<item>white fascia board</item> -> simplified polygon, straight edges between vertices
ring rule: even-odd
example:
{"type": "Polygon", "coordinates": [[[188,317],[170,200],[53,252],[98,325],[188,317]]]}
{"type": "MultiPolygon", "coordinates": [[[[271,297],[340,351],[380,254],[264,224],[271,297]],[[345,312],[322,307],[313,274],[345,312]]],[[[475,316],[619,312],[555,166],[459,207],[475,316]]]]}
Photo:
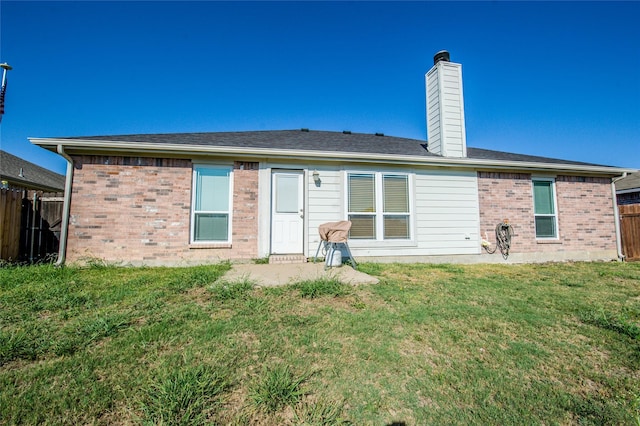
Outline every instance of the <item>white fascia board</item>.
{"type": "Polygon", "coordinates": [[[616,190],[616,194],[620,195],[629,193],[640,192],[640,187],[636,188],[634,188],[622,190],[616,190]]]}
{"type": "Polygon", "coordinates": [[[421,166],[448,167],[494,170],[547,171],[576,173],[583,172],[591,174],[620,175],[624,173],[632,173],[638,170],[606,166],[596,166],[535,162],[504,161],[481,159],[442,157],[425,157],[407,156],[373,153],[312,151],[308,150],[290,150],[266,148],[255,148],[249,149],[241,147],[171,144],[163,144],[129,141],[125,142],[119,141],[70,139],[38,138],[28,138],[30,142],[43,148],[55,151],[57,146],[62,145],[68,150],[91,151],[114,151],[120,153],[143,153],[180,154],[184,156],[191,156],[205,154],[213,154],[221,156],[245,157],[270,159],[307,160],[324,161],[347,160],[353,162],[394,164],[421,166]]]}

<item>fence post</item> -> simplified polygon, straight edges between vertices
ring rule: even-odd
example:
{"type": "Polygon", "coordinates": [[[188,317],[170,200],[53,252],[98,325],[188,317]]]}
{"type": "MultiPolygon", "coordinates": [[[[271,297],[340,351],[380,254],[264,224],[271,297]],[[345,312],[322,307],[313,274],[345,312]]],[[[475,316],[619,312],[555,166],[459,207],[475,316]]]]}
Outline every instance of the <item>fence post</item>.
{"type": "Polygon", "coordinates": [[[32,206],[33,208],[31,224],[30,245],[30,250],[29,260],[32,264],[34,259],[33,253],[34,254],[35,239],[36,223],[36,218],[38,210],[37,207],[37,192],[34,191],[33,196],[32,206]]]}

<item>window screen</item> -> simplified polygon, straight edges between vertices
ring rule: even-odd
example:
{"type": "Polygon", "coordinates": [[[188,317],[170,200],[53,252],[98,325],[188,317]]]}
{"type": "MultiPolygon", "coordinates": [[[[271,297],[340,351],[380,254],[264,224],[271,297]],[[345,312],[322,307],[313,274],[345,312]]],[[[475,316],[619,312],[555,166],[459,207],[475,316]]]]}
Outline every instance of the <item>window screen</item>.
{"type": "Polygon", "coordinates": [[[557,233],[556,224],[557,222],[554,189],[554,182],[551,180],[533,180],[534,215],[536,238],[557,238],[557,233]]]}
{"type": "Polygon", "coordinates": [[[196,242],[209,241],[217,242],[230,240],[229,235],[231,169],[227,167],[197,166],[194,169],[194,190],[192,212],[192,241],[196,242]]]}

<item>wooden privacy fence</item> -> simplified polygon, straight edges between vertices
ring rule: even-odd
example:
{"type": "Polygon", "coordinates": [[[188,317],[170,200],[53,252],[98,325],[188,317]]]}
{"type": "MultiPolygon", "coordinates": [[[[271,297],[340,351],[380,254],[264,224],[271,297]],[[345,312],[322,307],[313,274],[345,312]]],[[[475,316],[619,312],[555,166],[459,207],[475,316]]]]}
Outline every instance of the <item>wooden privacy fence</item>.
{"type": "Polygon", "coordinates": [[[0,259],[5,260],[17,260],[19,256],[20,246],[21,222],[22,205],[23,191],[2,188],[0,191],[0,259]]]}
{"type": "Polygon", "coordinates": [[[0,236],[0,259],[10,261],[25,261],[34,262],[58,253],[63,203],[63,193],[44,193],[40,191],[34,191],[2,189],[0,193],[0,225],[2,232],[0,236]]]}
{"type": "Polygon", "coordinates": [[[622,250],[626,260],[633,261],[640,261],[640,204],[631,204],[627,205],[619,205],[621,235],[622,243],[622,250]]]}

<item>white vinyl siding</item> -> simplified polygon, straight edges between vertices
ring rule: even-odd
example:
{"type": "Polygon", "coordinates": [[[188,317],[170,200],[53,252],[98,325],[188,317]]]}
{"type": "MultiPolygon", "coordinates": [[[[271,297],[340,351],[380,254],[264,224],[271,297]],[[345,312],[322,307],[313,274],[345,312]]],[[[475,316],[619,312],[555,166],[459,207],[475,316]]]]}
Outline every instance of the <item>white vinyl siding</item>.
{"type": "Polygon", "coordinates": [[[232,171],[231,167],[209,165],[195,165],[193,169],[191,225],[191,243],[231,243],[231,216],[232,194],[232,171]]]}
{"type": "Polygon", "coordinates": [[[441,155],[449,157],[466,157],[466,141],[464,115],[464,108],[461,64],[443,61],[434,66],[426,75],[427,97],[427,120],[428,142],[429,151],[441,155]]]}
{"type": "Polygon", "coordinates": [[[309,178],[307,181],[308,196],[305,216],[308,224],[308,233],[307,237],[308,245],[308,253],[311,255],[315,254],[320,238],[318,233],[318,229],[321,224],[328,222],[333,222],[344,220],[344,213],[347,209],[343,205],[343,188],[342,173],[336,169],[331,169],[319,168],[316,166],[311,166],[308,170],[309,178]],[[316,183],[311,176],[314,170],[318,170],[320,182],[316,183]]]}
{"type": "Polygon", "coordinates": [[[557,213],[555,198],[555,183],[553,179],[532,179],[533,190],[534,212],[536,238],[544,239],[549,238],[554,239],[558,237],[557,226],[557,213]]]}
{"type": "MultiPolygon", "coordinates": [[[[410,239],[384,239],[384,219],[376,228],[376,239],[349,239],[349,246],[354,256],[386,257],[479,254],[481,249],[479,235],[479,211],[477,174],[471,171],[404,168],[390,168],[375,172],[370,170],[340,166],[323,168],[309,167],[309,175],[316,168],[319,172],[321,182],[317,183],[308,178],[308,204],[306,212],[309,239],[308,249],[311,256],[315,254],[319,242],[318,227],[323,223],[349,219],[348,178],[349,174],[364,175],[380,175],[380,180],[376,185],[376,190],[382,198],[382,176],[407,176],[409,188],[407,194],[409,205],[408,219],[401,212],[387,211],[387,233],[394,222],[403,226],[408,222],[410,239]]],[[[382,217],[384,210],[384,196],[375,212],[382,217]]],[[[387,200],[387,210],[396,210],[388,207],[392,200],[387,200]]]]}
{"type": "Polygon", "coordinates": [[[416,175],[416,189],[415,210],[417,226],[416,232],[419,254],[436,255],[461,254],[472,254],[479,253],[479,208],[476,172],[430,171],[416,175]]]}
{"type": "Polygon", "coordinates": [[[441,111],[439,73],[434,69],[426,75],[427,97],[427,117],[428,139],[428,147],[429,151],[440,155],[442,151],[441,140],[441,111]]]}

